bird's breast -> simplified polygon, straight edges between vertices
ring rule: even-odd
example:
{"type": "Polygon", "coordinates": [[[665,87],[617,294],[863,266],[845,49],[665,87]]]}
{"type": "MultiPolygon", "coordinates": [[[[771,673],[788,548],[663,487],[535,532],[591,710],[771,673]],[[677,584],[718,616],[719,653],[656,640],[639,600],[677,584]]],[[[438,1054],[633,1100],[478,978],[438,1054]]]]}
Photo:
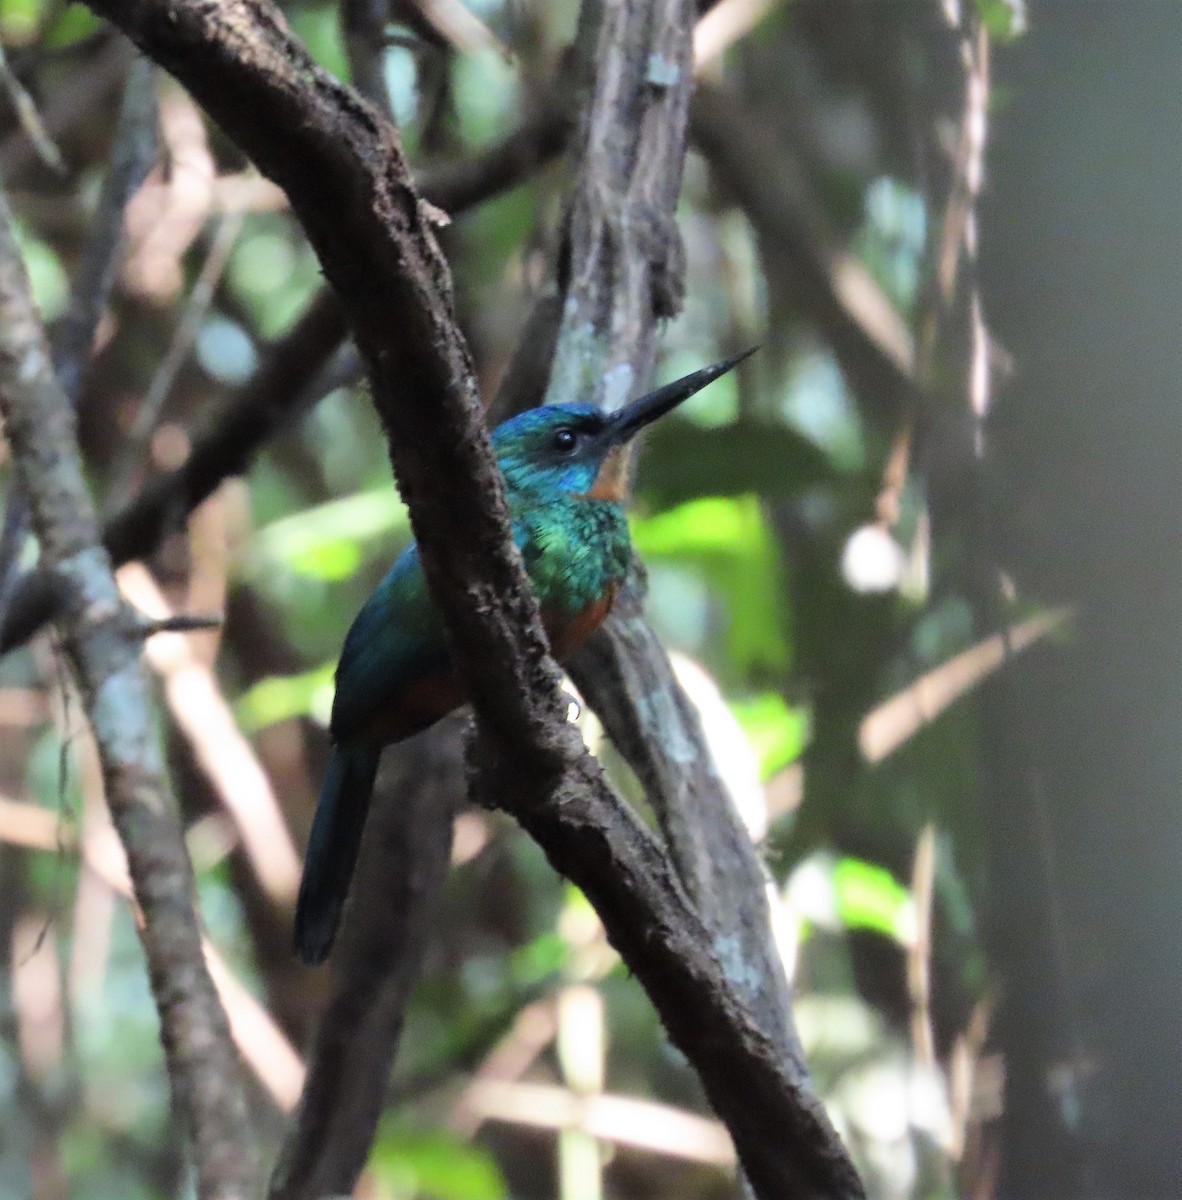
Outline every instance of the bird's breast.
{"type": "Polygon", "coordinates": [[[599,598],[574,615],[563,612],[549,611],[543,606],[542,617],[554,657],[561,662],[580,648],[603,622],[611,610],[619,585],[613,583],[599,598]]]}
{"type": "Polygon", "coordinates": [[[627,572],[631,556],[626,516],[615,503],[587,498],[566,498],[543,509],[531,511],[523,520],[519,539],[525,562],[541,606],[553,621],[575,622],[602,603],[619,586],[627,572]]]}

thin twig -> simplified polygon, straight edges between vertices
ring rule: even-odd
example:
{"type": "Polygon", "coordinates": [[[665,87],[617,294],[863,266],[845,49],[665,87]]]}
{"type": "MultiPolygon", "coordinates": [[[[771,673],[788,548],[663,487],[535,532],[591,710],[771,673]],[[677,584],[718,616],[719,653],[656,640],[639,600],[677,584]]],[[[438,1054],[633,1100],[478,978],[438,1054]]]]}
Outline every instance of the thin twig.
{"type": "Polygon", "coordinates": [[[882,761],[954,703],[1007,663],[1016,655],[1066,625],[1073,615],[1070,607],[1061,607],[1037,615],[981,640],[923,675],[875,708],[863,718],[859,728],[858,743],[863,757],[870,763],[882,761]]]}
{"type": "Polygon", "coordinates": [[[606,1093],[585,1096],[562,1087],[533,1083],[487,1080],[472,1082],[464,1092],[475,1115],[483,1121],[503,1122],[559,1131],[578,1131],[613,1144],[718,1167],[732,1167],[736,1161],[733,1146],[724,1126],[715,1120],[653,1101],[606,1093]]]}
{"type": "Polygon", "coordinates": [[[148,619],[139,623],[137,631],[141,637],[148,639],[160,634],[219,630],[224,623],[224,616],[220,614],[174,614],[156,619],[148,619]]]}
{"type": "Polygon", "coordinates": [[[167,351],[155,371],[129,431],[111,483],[110,508],[116,509],[126,504],[135,473],[139,469],[143,453],[178,375],[190,355],[242,227],[245,214],[232,210],[219,220],[201,269],[189,295],[167,351]]]}
{"type": "Polygon", "coordinates": [[[101,759],[107,802],[127,852],[136,897],[144,916],[140,931],[159,1014],[171,1086],[190,1133],[202,1200],[245,1200],[254,1187],[254,1157],[236,1055],[216,992],[203,964],[199,926],[192,903],[193,879],[178,821],[172,811],[154,725],[147,679],[139,661],[139,643],[121,633],[126,619],[108,559],[101,547],[93,502],[87,490],[75,436],[73,411],[52,370],[50,351],[30,295],[6,200],[0,200],[0,402],[13,452],[29,491],[33,522],[47,567],[60,579],[70,605],[62,622],[66,653],[79,682],[101,759]]]}
{"type": "MultiPolygon", "coordinates": [[[[143,182],[156,154],[156,109],[153,68],[148,59],[133,63],[126,85],[110,163],[91,230],[71,292],[70,303],[52,338],[53,363],[62,389],[73,404],[77,404],[94,336],[114,283],[124,241],[124,212],[131,197],[143,182]]],[[[19,476],[10,484],[0,541],[0,624],[2,628],[17,583],[21,554],[29,529],[29,505],[19,476]]]]}
{"type": "Polygon", "coordinates": [[[41,161],[58,175],[66,175],[67,167],[60,150],[46,128],[31,96],[12,70],[2,45],[0,45],[0,79],[17,115],[18,121],[41,161]]]}
{"type": "MultiPolygon", "coordinates": [[[[132,55],[131,47],[121,38],[107,36],[102,45],[85,50],[85,70],[75,67],[70,76],[70,86],[56,88],[47,97],[40,111],[42,123],[49,137],[57,137],[82,117],[104,109],[109,100],[115,96],[125,78],[132,55]]],[[[0,177],[13,181],[38,160],[38,152],[24,130],[20,127],[0,143],[0,177]]]]}
{"type": "Polygon", "coordinates": [[[932,970],[932,923],[937,847],[935,826],[929,822],[923,827],[917,840],[912,870],[911,892],[916,915],[915,935],[908,949],[907,964],[908,991],[911,1004],[911,1035],[913,1052],[916,1062],[925,1069],[934,1070],[936,1066],[935,1039],[931,1008],[932,970]]]}
{"type": "Polygon", "coordinates": [[[120,570],[117,577],[122,592],[138,611],[152,614],[149,627],[153,635],[176,627],[173,637],[156,637],[145,649],[147,661],[162,678],[172,716],[193,749],[194,756],[235,825],[243,847],[264,892],[281,908],[291,909],[299,885],[299,859],[271,784],[247,738],[242,733],[210,667],[195,654],[190,640],[174,634],[202,626],[191,618],[168,613],[168,604],[146,566],[131,563],[120,570]]]}
{"type": "Polygon", "coordinates": [[[157,109],[154,67],[149,59],[137,58],[130,67],[108,165],[89,237],[72,287],[69,306],[52,334],[54,365],[63,390],[74,404],[78,402],[96,331],[114,286],[126,238],[125,215],[129,202],[143,184],[157,156],[157,109]]]}

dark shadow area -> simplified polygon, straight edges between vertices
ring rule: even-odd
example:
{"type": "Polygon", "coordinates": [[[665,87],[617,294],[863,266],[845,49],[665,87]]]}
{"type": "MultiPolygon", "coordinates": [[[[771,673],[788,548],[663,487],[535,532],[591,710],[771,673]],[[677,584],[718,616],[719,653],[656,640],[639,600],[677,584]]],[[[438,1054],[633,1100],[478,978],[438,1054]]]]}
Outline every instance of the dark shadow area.
{"type": "Polygon", "coordinates": [[[994,335],[1018,363],[1014,377],[1000,388],[993,421],[994,481],[1014,522],[1000,533],[999,558],[1014,565],[1025,591],[1043,599],[1076,598],[1080,610],[1074,645],[1040,653],[995,686],[986,730],[993,871],[992,950],[1006,977],[1002,1035],[1008,1071],[1001,1197],[1093,1196],[1123,1200],[1182,1196],[1182,1025],[1177,1004],[1182,973],[1182,810],[1182,532],[1177,509],[1182,473],[1182,338],[1182,141],[1182,5],[1150,3],[1034,5],[1029,36],[1000,62],[997,91],[1012,98],[995,119],[983,225],[985,288],[994,335]]]}

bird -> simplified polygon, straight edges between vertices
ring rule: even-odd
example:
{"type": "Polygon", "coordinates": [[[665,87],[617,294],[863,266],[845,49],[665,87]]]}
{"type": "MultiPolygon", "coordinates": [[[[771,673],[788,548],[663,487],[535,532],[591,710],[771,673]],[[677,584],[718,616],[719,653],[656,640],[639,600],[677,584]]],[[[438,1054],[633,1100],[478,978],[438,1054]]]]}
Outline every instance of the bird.
{"type": "MultiPolygon", "coordinates": [[[[552,652],[559,663],[575,652],[605,619],[631,564],[632,551],[625,509],[630,443],[641,430],[726,373],[754,351],[749,350],[712,364],[644,395],[611,414],[584,402],[540,406],[513,417],[493,430],[491,444],[504,479],[513,535],[535,592],[552,652]]],[[[450,659],[442,618],[431,597],[415,542],[403,552],[360,610],[346,634],[337,668],[330,729],[333,746],[310,833],[296,909],[294,936],[296,953],[309,966],[323,962],[331,950],[353,875],[382,749],[432,726],[465,703],[464,686],[450,659]]]]}

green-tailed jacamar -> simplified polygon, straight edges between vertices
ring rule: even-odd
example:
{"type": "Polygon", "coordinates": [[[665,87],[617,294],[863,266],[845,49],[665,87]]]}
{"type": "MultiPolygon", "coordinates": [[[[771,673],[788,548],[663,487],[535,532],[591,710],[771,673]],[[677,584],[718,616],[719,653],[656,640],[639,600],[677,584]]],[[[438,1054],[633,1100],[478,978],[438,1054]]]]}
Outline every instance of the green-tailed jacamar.
{"type": "MultiPolygon", "coordinates": [[[[492,442],[505,482],[514,538],[534,587],[554,655],[560,661],[577,649],[604,619],[627,572],[632,552],[623,504],[627,482],[627,445],[640,430],[731,369],[745,354],[729,358],[658,389],[609,416],[585,403],[539,407],[505,422],[493,432],[492,442]]],[[[330,729],[334,745],[311,831],[296,913],[296,951],[309,963],[321,962],[330,950],[351,880],[382,747],[424,730],[464,703],[463,686],[450,661],[442,620],[432,601],[414,544],[401,555],[357,616],[346,637],[338,666],[330,729]]]]}

